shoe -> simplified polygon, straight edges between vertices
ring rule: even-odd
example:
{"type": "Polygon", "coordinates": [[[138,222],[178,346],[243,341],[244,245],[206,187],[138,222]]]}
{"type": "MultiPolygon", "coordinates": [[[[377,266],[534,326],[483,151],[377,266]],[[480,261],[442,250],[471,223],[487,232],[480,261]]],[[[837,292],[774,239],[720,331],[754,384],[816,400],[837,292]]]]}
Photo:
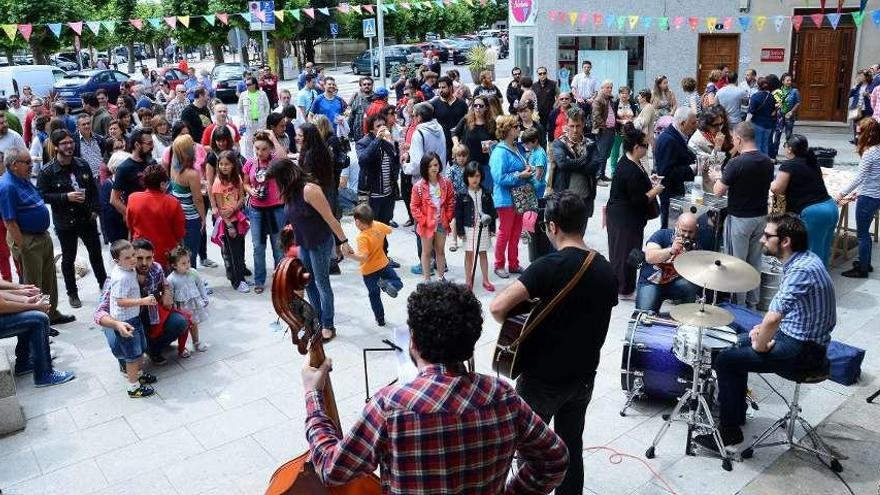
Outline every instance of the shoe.
{"type": "MultiPolygon", "coordinates": [[[[854,260],[852,264],[853,268],[860,268],[860,263],[858,260],[854,260]]],[[[873,272],[873,266],[869,264],[867,272],[873,272]]]]}
{"type": "Polygon", "coordinates": [[[341,270],[339,266],[338,262],[332,260],[329,269],[329,274],[332,275],[341,275],[341,270]]]}
{"type": "Polygon", "coordinates": [[[844,277],[850,278],[863,279],[868,278],[868,271],[862,271],[860,267],[855,267],[851,269],[843,272],[840,274],[844,277]]]}
{"type": "Polygon", "coordinates": [[[611,182],[611,178],[605,175],[602,175],[599,179],[600,181],[611,182]]]}
{"type": "Polygon", "coordinates": [[[142,371],[138,379],[139,383],[143,385],[147,385],[152,384],[157,382],[158,380],[156,376],[146,372],[142,371]]]}
{"type": "Polygon", "coordinates": [[[34,363],[30,361],[21,365],[20,367],[17,361],[14,370],[14,376],[21,376],[29,374],[34,371],[34,363]]]}
{"type": "Polygon", "coordinates": [[[493,292],[496,290],[495,289],[494,285],[487,281],[484,281],[482,285],[485,290],[489,292],[493,292]]]}
{"type": "Polygon", "coordinates": [[[250,291],[250,286],[244,281],[243,281],[239,283],[239,285],[234,289],[237,291],[241,293],[249,293],[250,291]]]}
{"type": "Polygon", "coordinates": [[[377,326],[382,327],[383,327],[387,324],[386,323],[384,318],[377,318],[376,320],[377,326]]]}
{"type": "Polygon", "coordinates": [[[510,277],[510,273],[506,270],[503,268],[497,268],[493,271],[498,277],[503,279],[507,279],[510,277]]]}
{"type": "Polygon", "coordinates": [[[627,301],[631,301],[635,300],[635,294],[633,291],[632,293],[626,294],[619,294],[618,297],[619,300],[627,301]]]}
{"type": "Polygon", "coordinates": [[[409,219],[408,221],[403,224],[403,227],[411,227],[414,225],[414,221],[413,219],[409,219]]]}
{"type": "Polygon", "coordinates": [[[422,275],[422,268],[420,264],[415,265],[411,266],[410,271],[412,274],[417,275],[422,275]]]}
{"type": "Polygon", "coordinates": [[[396,221],[391,220],[389,223],[389,226],[393,228],[398,228],[399,226],[396,221]]]}
{"type": "Polygon", "coordinates": [[[191,357],[191,353],[188,349],[184,347],[178,351],[178,357],[184,359],[191,357]]]}
{"type": "Polygon", "coordinates": [[[336,330],[335,328],[331,328],[329,329],[325,329],[329,331],[329,336],[325,335],[324,331],[322,329],[322,341],[325,343],[329,342],[335,338],[336,336],[336,330]]]}
{"type": "Polygon", "coordinates": [[[206,284],[205,286],[207,295],[213,295],[215,291],[214,290],[214,289],[206,284]]]}
{"type": "Polygon", "coordinates": [[[166,365],[168,361],[164,356],[160,355],[150,355],[149,358],[152,364],[156,366],[161,366],[166,365]]]}
{"type": "Polygon", "coordinates": [[[254,293],[260,295],[258,294],[262,294],[264,291],[264,287],[258,285],[254,287],[254,293]]]}
{"type": "Polygon", "coordinates": [[[389,259],[389,266],[394,269],[398,269],[401,267],[400,263],[392,259],[389,259]]]}
{"type": "Polygon", "coordinates": [[[456,244],[454,244],[450,246],[449,249],[450,252],[456,252],[458,249],[458,245],[456,244]]]}
{"type": "Polygon", "coordinates": [[[193,347],[196,351],[201,352],[205,352],[208,350],[208,346],[206,343],[202,342],[193,342],[193,347]]]}
{"type": "MultiPolygon", "coordinates": [[[[56,337],[60,335],[60,332],[56,329],[50,326],[48,334],[51,337],[56,337]]],[[[54,341],[50,341],[50,345],[52,343],[54,343],[54,341]]]]}
{"type": "Polygon", "coordinates": [[[508,270],[509,274],[521,274],[524,272],[523,271],[522,267],[518,267],[514,268],[511,268],[508,270]]]}
{"type": "MultiPolygon", "coordinates": [[[[738,427],[729,427],[731,428],[721,427],[721,439],[724,447],[728,447],[736,445],[743,442],[744,437],[740,428],[738,427]]],[[[694,442],[701,447],[712,452],[719,453],[718,447],[712,434],[694,436],[694,442]]]]}
{"type": "Polygon", "coordinates": [[[133,390],[128,390],[127,392],[130,398],[143,398],[151,396],[155,393],[154,389],[148,385],[141,384],[137,389],[133,390]]]}
{"type": "Polygon", "coordinates": [[[54,318],[50,319],[50,325],[58,325],[70,323],[76,320],[76,317],[73,315],[66,315],[58,313],[54,318]]]}
{"type": "Polygon", "coordinates": [[[856,139],[852,139],[848,141],[849,143],[854,145],[858,143],[857,142],[856,139]]]}
{"type": "Polygon", "coordinates": [[[610,180],[604,179],[606,180],[604,180],[600,178],[597,182],[597,186],[602,187],[608,187],[610,184],[610,180]]]}
{"type": "Polygon", "coordinates": [[[244,275],[247,277],[249,277],[253,275],[253,274],[250,269],[249,270],[246,266],[244,269],[244,275]]]}
{"type": "Polygon", "coordinates": [[[392,298],[396,298],[398,294],[398,289],[394,287],[385,279],[379,279],[377,283],[380,289],[392,298]]]}
{"type": "Polygon", "coordinates": [[[76,309],[82,307],[82,303],[78,296],[79,295],[70,295],[69,298],[69,303],[71,307],[76,309]]]}
{"type": "Polygon", "coordinates": [[[206,258],[201,260],[201,266],[209,268],[213,268],[219,266],[217,263],[212,260],[208,258],[206,258]]]}
{"type": "Polygon", "coordinates": [[[64,371],[54,370],[44,377],[35,379],[35,387],[45,387],[52,386],[68,382],[75,378],[75,373],[71,371],[64,371]]]}

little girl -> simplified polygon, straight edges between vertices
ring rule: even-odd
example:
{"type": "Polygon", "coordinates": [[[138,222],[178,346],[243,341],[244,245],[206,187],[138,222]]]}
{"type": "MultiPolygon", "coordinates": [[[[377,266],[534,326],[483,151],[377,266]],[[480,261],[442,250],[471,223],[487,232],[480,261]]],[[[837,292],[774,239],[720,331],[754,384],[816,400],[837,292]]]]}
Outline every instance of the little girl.
{"type": "Polygon", "coordinates": [[[222,219],[222,232],[219,236],[222,240],[222,248],[228,263],[227,274],[232,285],[238,292],[245,293],[251,292],[249,286],[245,280],[246,269],[245,262],[245,244],[244,237],[249,227],[247,218],[242,210],[245,198],[240,168],[240,161],[238,155],[235,151],[227,150],[219,154],[217,164],[217,174],[211,189],[214,199],[214,214],[222,219]]]}
{"type": "MultiPolygon", "coordinates": [[[[206,320],[207,316],[208,295],[205,286],[199,273],[191,267],[190,252],[186,246],[179,245],[168,254],[169,263],[173,270],[171,274],[166,279],[173,292],[173,299],[175,308],[187,312],[191,315],[191,322],[190,331],[193,347],[196,351],[203,352],[207,350],[207,345],[199,340],[198,324],[206,320]]],[[[178,349],[179,357],[185,358],[190,356],[190,352],[184,347],[178,349]]]]}
{"type": "Polygon", "coordinates": [[[473,288],[473,281],[472,277],[475,250],[478,254],[483,281],[482,285],[488,292],[492,292],[496,289],[489,281],[487,252],[491,243],[487,226],[483,226],[483,231],[477,243],[479,227],[484,215],[489,215],[491,224],[497,216],[491,194],[484,191],[480,185],[482,176],[478,162],[472,161],[465,167],[464,176],[469,188],[466,192],[457,194],[455,209],[457,235],[462,238],[465,251],[465,265],[466,283],[468,287],[473,288]]]}
{"type": "MultiPolygon", "coordinates": [[[[467,146],[462,143],[458,143],[451,148],[453,159],[451,166],[446,170],[444,175],[451,181],[456,196],[467,191],[467,187],[464,177],[464,170],[469,161],[469,150],[467,146]]],[[[453,235],[450,251],[455,252],[458,248],[458,236],[453,235]]],[[[456,231],[455,218],[450,225],[451,231],[456,231]]]]}
{"type": "Polygon", "coordinates": [[[540,142],[541,136],[539,131],[535,127],[531,127],[523,131],[521,138],[522,144],[526,151],[529,165],[536,171],[532,178],[532,184],[535,189],[537,199],[543,198],[546,188],[546,175],[548,160],[547,152],[541,147],[540,142]]]}
{"type": "Polygon", "coordinates": [[[436,267],[440,280],[445,280],[444,275],[446,265],[444,249],[447,232],[449,232],[450,223],[454,217],[455,196],[451,182],[440,174],[442,166],[439,156],[432,152],[424,155],[420,163],[420,173],[423,180],[414,185],[411,198],[411,209],[416,225],[416,231],[420,239],[422,272],[425,280],[430,282],[431,274],[431,264],[432,254],[436,259],[436,267]]]}

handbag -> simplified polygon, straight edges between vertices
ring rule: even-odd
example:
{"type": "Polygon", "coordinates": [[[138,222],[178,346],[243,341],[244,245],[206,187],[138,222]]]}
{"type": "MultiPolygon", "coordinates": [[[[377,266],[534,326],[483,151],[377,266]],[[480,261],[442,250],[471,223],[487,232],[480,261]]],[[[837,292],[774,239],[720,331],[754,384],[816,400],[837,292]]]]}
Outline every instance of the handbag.
{"type": "Polygon", "coordinates": [[[511,187],[511,195],[516,212],[521,214],[530,211],[538,211],[538,202],[535,188],[530,182],[522,185],[511,187]]]}
{"type": "Polygon", "coordinates": [[[647,214],[647,219],[650,220],[654,219],[660,216],[660,206],[658,201],[656,197],[648,203],[647,214]]]}
{"type": "Polygon", "coordinates": [[[855,108],[849,109],[847,117],[848,120],[853,120],[853,121],[857,120],[861,117],[862,113],[861,109],[857,107],[858,108],[855,108]]]}

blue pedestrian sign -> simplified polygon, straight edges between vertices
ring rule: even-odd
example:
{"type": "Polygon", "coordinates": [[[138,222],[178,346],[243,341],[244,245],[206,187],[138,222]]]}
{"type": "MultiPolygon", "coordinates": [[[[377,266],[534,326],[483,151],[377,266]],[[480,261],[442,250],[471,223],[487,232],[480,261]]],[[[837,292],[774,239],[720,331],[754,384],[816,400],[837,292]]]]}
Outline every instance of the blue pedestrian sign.
{"type": "Polygon", "coordinates": [[[260,1],[249,1],[250,27],[250,31],[270,31],[275,30],[275,4],[274,0],[264,0],[260,1]],[[266,20],[260,20],[261,17],[266,20]]]}
{"type": "Polygon", "coordinates": [[[369,38],[376,36],[376,18],[366,18],[362,20],[363,28],[363,38],[369,38]]]}
{"type": "Polygon", "coordinates": [[[330,33],[333,38],[334,38],[338,37],[339,33],[339,25],[336,23],[330,23],[329,26],[330,33]]]}

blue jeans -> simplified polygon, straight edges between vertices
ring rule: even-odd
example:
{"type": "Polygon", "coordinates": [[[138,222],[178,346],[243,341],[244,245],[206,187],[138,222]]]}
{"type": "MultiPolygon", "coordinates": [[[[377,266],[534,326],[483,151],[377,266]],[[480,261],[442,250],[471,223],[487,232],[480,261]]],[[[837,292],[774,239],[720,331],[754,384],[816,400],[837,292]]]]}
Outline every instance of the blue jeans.
{"type": "Polygon", "coordinates": [[[377,320],[384,319],[384,308],[381,299],[381,292],[378,283],[381,278],[388,281],[390,285],[399,291],[403,287],[403,283],[393,268],[389,264],[382,269],[372,273],[363,276],[364,283],[367,288],[370,302],[374,315],[377,320]]]}
{"type": "Polygon", "coordinates": [[[254,254],[254,282],[257,287],[265,287],[267,273],[265,256],[266,248],[266,236],[270,239],[275,267],[281,261],[283,254],[280,245],[279,234],[286,222],[283,206],[260,208],[251,207],[247,209],[254,254]]]}
{"type": "Polygon", "coordinates": [[[663,301],[667,299],[674,300],[681,300],[687,303],[693,303],[699,292],[699,288],[682,277],[679,277],[672,282],[665,284],[655,284],[651,282],[645,283],[641,280],[638,285],[635,306],[636,309],[658,313],[663,301]]]}
{"type": "Polygon", "coordinates": [[[311,279],[306,288],[309,301],[314,308],[323,328],[334,328],[334,295],[330,283],[329,273],[331,260],[335,255],[335,244],[333,235],[328,235],[326,239],[317,246],[309,250],[300,245],[299,254],[305,268],[311,275],[311,279]]]}
{"type": "Polygon", "coordinates": [[[756,145],[759,151],[769,156],[771,142],[774,129],[772,128],[766,128],[753,124],[755,135],[756,145]]]}
{"type": "Polygon", "coordinates": [[[616,133],[614,128],[601,128],[598,133],[594,135],[596,139],[598,157],[595,157],[599,164],[599,169],[597,177],[605,176],[607,162],[611,153],[616,133]]]}
{"type": "Polygon", "coordinates": [[[800,216],[805,224],[808,235],[808,239],[809,249],[821,259],[826,266],[829,266],[831,246],[839,214],[837,206],[834,200],[830,198],[825,201],[808,206],[802,210],[800,216]]]}
{"type": "Polygon", "coordinates": [[[776,127],[773,131],[769,156],[772,158],[776,158],[778,153],[779,147],[781,143],[781,138],[784,133],[786,142],[791,138],[795,121],[794,118],[783,118],[781,122],[778,122],[776,127]]]}
{"type": "Polygon", "coordinates": [[[856,202],[856,221],[859,259],[860,267],[864,270],[871,266],[872,248],[872,241],[870,231],[870,227],[874,217],[880,207],[880,199],[867,196],[859,196],[856,202]]]}
{"type": "Polygon", "coordinates": [[[745,396],[749,372],[766,373],[792,373],[815,368],[825,356],[826,348],[816,343],[800,341],[778,331],[774,337],[775,343],[768,353],[759,353],[752,349],[749,334],[740,334],[738,345],[720,353],[713,364],[718,379],[720,410],[720,422],[723,427],[737,427],[744,424],[746,415],[746,406],[745,396]]]}
{"type": "Polygon", "coordinates": [[[185,220],[185,233],[183,241],[185,246],[189,249],[191,265],[193,268],[197,267],[197,257],[202,234],[202,225],[200,217],[198,218],[185,220]]]}
{"type": "Polygon", "coordinates": [[[15,367],[16,371],[28,369],[32,360],[34,371],[34,378],[35,382],[52,372],[50,356],[48,330],[49,332],[49,318],[45,313],[35,310],[30,310],[17,313],[9,313],[0,315],[0,339],[18,335],[18,342],[15,349],[16,360],[15,367]]]}
{"type": "Polygon", "coordinates": [[[154,339],[147,337],[147,351],[150,356],[161,356],[162,351],[173,342],[178,340],[181,334],[187,330],[188,324],[184,316],[176,312],[171,312],[166,319],[161,334],[154,339]]]}

